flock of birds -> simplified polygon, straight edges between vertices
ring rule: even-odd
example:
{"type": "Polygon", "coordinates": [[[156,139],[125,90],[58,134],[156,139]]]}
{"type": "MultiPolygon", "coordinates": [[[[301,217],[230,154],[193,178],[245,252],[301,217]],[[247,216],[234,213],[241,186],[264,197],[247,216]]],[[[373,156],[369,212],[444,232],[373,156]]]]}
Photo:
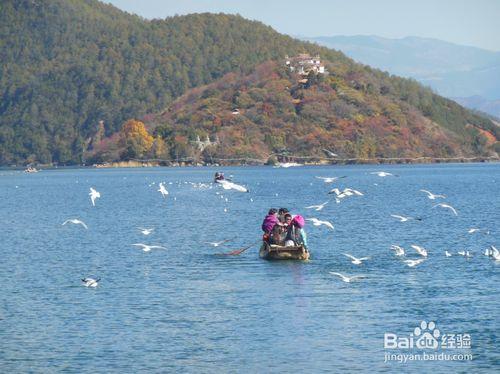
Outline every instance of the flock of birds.
{"type": "MultiPolygon", "coordinates": [[[[393,244],[390,248],[396,257],[404,259],[403,263],[410,267],[415,267],[424,262],[428,257],[428,250],[421,246],[412,243],[411,247],[419,257],[417,258],[406,258],[407,250],[400,246],[393,244]]],[[[351,197],[364,196],[363,192],[350,188],[345,188],[342,190],[338,188],[333,188],[327,193],[334,196],[335,201],[338,205],[344,199],[351,197]]],[[[219,185],[225,190],[233,189],[239,192],[250,192],[247,188],[228,180],[218,181],[219,185]]],[[[333,223],[329,221],[319,219],[314,217],[306,218],[314,226],[324,226],[331,230],[335,229],[333,223]]],[[[355,280],[366,278],[364,275],[356,275],[350,276],[336,272],[330,272],[330,274],[338,277],[344,282],[349,283],[355,280]]],[[[497,248],[492,245],[484,251],[484,255],[496,261],[500,261],[500,254],[497,248]]],[[[350,259],[351,263],[358,266],[370,260],[370,257],[356,257],[348,253],[343,253],[343,255],[350,259]]],[[[149,252],[155,249],[166,249],[165,247],[157,245],[152,245],[141,243],[131,244],[145,252],[149,252]]],[[[87,277],[81,279],[85,287],[95,288],[99,285],[100,278],[95,279],[87,277]]],[[[411,220],[422,221],[423,217],[413,217],[396,214],[389,215],[401,222],[407,222],[411,220]]],[[[439,199],[445,199],[446,195],[438,194],[422,189],[418,191],[426,194],[428,199],[435,201],[439,199]]],[[[333,177],[316,176],[316,178],[327,184],[335,183],[347,176],[333,177]]],[[[96,206],[96,200],[102,196],[95,188],[90,187],[89,195],[92,206],[96,206]]],[[[62,225],[72,224],[77,225],[81,225],[85,230],[89,227],[81,220],[77,218],[71,218],[63,222],[62,225]]],[[[328,200],[320,204],[307,206],[304,208],[320,212],[332,201],[328,200]]],[[[447,209],[457,217],[458,213],[453,206],[440,202],[431,207],[447,209]]],[[[158,191],[162,198],[166,198],[169,194],[164,182],[158,183],[158,191]]],[[[370,173],[382,178],[389,177],[398,177],[398,175],[382,171],[370,173]]],[[[223,246],[232,240],[230,238],[215,242],[205,242],[214,247],[223,246]]],[[[138,230],[145,236],[152,234],[155,228],[150,228],[138,227],[138,230]]],[[[470,258],[474,255],[468,250],[463,250],[455,253],[466,258],[470,258]]],[[[483,232],[489,234],[488,230],[476,228],[470,228],[467,233],[483,232]]],[[[209,184],[185,182],[190,183],[195,187],[201,187],[212,188],[209,184]]],[[[454,256],[447,250],[443,252],[446,257],[454,256]]],[[[223,199],[225,197],[216,192],[223,199]]],[[[226,203],[229,200],[225,198],[226,203]]],[[[227,211],[225,207],[223,211],[227,211]]]]}
{"type": "MultiPolygon", "coordinates": [[[[223,180],[218,182],[224,190],[228,190],[232,189],[241,192],[250,192],[247,188],[243,186],[227,180],[223,180]]],[[[166,247],[157,245],[150,245],[142,243],[135,243],[130,245],[137,247],[145,252],[149,252],[155,249],[167,249],[166,247]]],[[[96,278],[86,277],[81,279],[83,286],[91,288],[96,288],[99,284],[101,278],[96,278]]],[[[96,200],[102,196],[94,187],[90,187],[89,195],[92,206],[96,206],[96,200]]],[[[63,226],[68,224],[79,225],[88,230],[87,224],[78,218],[71,218],[66,220],[62,224],[63,226]]],[[[157,192],[160,192],[162,198],[166,198],[169,194],[164,182],[159,182],[157,192]]],[[[138,229],[145,237],[153,233],[154,228],[150,228],[138,227],[138,229]]],[[[215,247],[223,245],[231,241],[229,238],[218,242],[205,242],[215,247]]],[[[186,182],[187,183],[191,183],[193,187],[204,188],[209,187],[209,184],[186,182]]],[[[219,196],[224,200],[224,195],[219,196]]],[[[227,197],[224,201],[228,202],[227,197]]],[[[227,211],[226,207],[223,211],[227,211]]],[[[154,185],[153,182],[150,186],[154,185]]]]}
{"type": "MultiPolygon", "coordinates": [[[[414,243],[411,247],[420,258],[408,258],[402,261],[409,267],[415,267],[428,259],[428,250],[414,243]]],[[[340,203],[342,199],[354,196],[364,196],[363,192],[350,188],[346,188],[342,190],[338,188],[333,188],[327,194],[334,194],[336,203],[340,203]]],[[[350,276],[336,272],[328,272],[332,275],[339,277],[341,281],[349,283],[355,280],[367,278],[363,275],[356,275],[350,276]]],[[[500,256],[499,249],[492,245],[484,251],[484,255],[495,261],[500,261],[500,256]]],[[[332,222],[315,218],[307,218],[315,226],[325,226],[333,230],[334,226],[332,222]]],[[[349,258],[354,265],[362,265],[365,261],[370,260],[370,257],[364,257],[358,258],[348,253],[343,253],[343,255],[349,258]]],[[[413,217],[396,214],[391,214],[391,216],[401,222],[406,222],[412,220],[421,221],[423,217],[413,217]]],[[[458,216],[457,210],[449,204],[439,202],[432,206],[432,208],[438,208],[447,209],[456,216],[458,216]]],[[[436,194],[428,190],[422,189],[418,192],[426,193],[428,199],[432,200],[445,199],[446,195],[436,194]]],[[[393,250],[395,255],[402,258],[406,256],[407,252],[400,245],[391,245],[390,249],[393,250]]],[[[331,177],[317,176],[316,178],[324,181],[324,183],[331,184],[346,176],[336,177],[331,177]]],[[[383,171],[369,173],[383,178],[386,177],[398,177],[398,175],[383,171]]],[[[320,204],[307,206],[306,209],[313,209],[320,212],[330,201],[326,201],[320,204]]],[[[466,258],[470,258],[474,255],[468,250],[457,251],[456,254],[466,258]]],[[[490,231],[477,228],[472,228],[468,230],[469,234],[476,232],[483,231],[488,235],[490,231]]],[[[454,256],[447,250],[443,252],[446,257],[454,256]]]]}

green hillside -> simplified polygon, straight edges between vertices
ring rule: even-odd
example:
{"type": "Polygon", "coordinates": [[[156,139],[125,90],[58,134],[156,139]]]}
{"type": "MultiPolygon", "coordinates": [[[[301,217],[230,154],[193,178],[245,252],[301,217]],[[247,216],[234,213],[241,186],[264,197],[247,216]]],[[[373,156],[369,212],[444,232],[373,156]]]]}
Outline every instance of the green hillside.
{"type": "MultiPolygon", "coordinates": [[[[232,71],[240,78],[252,73],[257,65],[270,60],[281,61],[286,54],[295,55],[301,52],[318,53],[330,62],[329,69],[355,91],[360,89],[351,87],[351,75],[361,71],[366,84],[364,96],[383,95],[410,105],[456,136],[454,149],[485,154],[489,151],[476,127],[488,129],[499,139],[497,127],[489,120],[470,113],[452,102],[434,95],[414,82],[388,76],[380,72],[356,64],[338,52],[287,37],[260,23],[246,20],[239,16],[204,14],[174,17],[163,20],[148,21],[94,0],[3,0],[0,4],[0,58],[2,62],[0,74],[0,165],[31,162],[68,164],[85,162],[84,154],[95,154],[96,137],[110,136],[118,131],[126,120],[133,118],[154,118],[146,114],[162,111],[189,89],[217,81],[232,71]],[[104,122],[104,135],[99,130],[99,121],[104,122]]],[[[186,128],[197,128],[198,124],[172,117],[173,125],[180,123],[186,128]]],[[[403,110],[399,115],[403,122],[408,113],[403,110]]],[[[303,110],[299,117],[307,120],[303,110]]]]}
{"type": "MultiPolygon", "coordinates": [[[[103,120],[108,135],[117,130],[126,119],[161,109],[189,88],[208,83],[231,71],[249,70],[261,62],[305,49],[314,52],[320,49],[279,34],[261,23],[249,21],[237,16],[204,14],[149,21],[140,18],[94,0],[5,0],[0,3],[0,58],[2,62],[0,78],[0,164],[28,161],[67,163],[79,163],[87,140],[96,131],[99,120],[103,120]]],[[[347,61],[341,53],[329,52],[330,57],[347,61]]]]}

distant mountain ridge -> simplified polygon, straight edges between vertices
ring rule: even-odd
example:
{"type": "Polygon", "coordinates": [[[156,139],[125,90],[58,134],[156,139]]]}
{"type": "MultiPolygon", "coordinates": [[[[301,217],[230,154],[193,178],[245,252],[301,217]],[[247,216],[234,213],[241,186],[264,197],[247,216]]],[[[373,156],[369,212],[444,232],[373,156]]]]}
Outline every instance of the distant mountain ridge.
{"type": "Polygon", "coordinates": [[[391,39],[374,36],[360,36],[339,36],[302,38],[331,48],[338,49],[357,61],[400,76],[413,78],[426,85],[430,86],[440,94],[452,98],[457,97],[464,98],[461,103],[468,103],[467,97],[480,96],[484,104],[481,108],[471,106],[471,108],[483,110],[496,116],[500,111],[500,107],[497,102],[500,98],[500,52],[494,52],[474,47],[464,46],[429,38],[409,37],[398,39],[391,39]]]}

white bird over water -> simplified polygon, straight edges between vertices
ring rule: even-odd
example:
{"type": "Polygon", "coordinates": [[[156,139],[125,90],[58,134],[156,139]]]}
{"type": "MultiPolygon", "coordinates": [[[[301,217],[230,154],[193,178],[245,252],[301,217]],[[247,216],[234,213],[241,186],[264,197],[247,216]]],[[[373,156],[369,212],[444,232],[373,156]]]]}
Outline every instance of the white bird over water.
{"type": "Polygon", "coordinates": [[[445,252],[445,256],[447,257],[451,257],[452,255],[450,252],[446,251],[445,252]]]}
{"type": "Polygon", "coordinates": [[[363,263],[363,262],[371,258],[369,257],[357,258],[349,254],[345,253],[342,254],[352,260],[351,262],[356,265],[359,265],[363,263]]]}
{"type": "Polygon", "coordinates": [[[415,219],[416,220],[423,220],[420,218],[415,218],[407,216],[395,215],[391,214],[391,217],[393,217],[399,220],[401,221],[399,222],[405,222],[409,220],[415,219]]]}
{"type": "Polygon", "coordinates": [[[397,176],[393,174],[388,172],[383,171],[380,171],[376,172],[371,172],[370,174],[378,175],[380,177],[395,176],[397,176]]]}
{"type": "Polygon", "coordinates": [[[427,250],[422,247],[415,245],[411,245],[411,247],[415,249],[417,253],[421,255],[422,256],[427,257],[428,255],[427,250]]]}
{"type": "Polygon", "coordinates": [[[149,229],[147,228],[138,228],[144,236],[145,234],[146,236],[151,234],[154,230],[154,228],[149,229]]]}
{"type": "Polygon", "coordinates": [[[206,242],[204,243],[209,244],[213,246],[213,247],[217,247],[225,243],[234,240],[232,239],[227,239],[217,242],[206,242]]]}
{"type": "Polygon", "coordinates": [[[88,278],[83,278],[82,281],[84,286],[86,287],[90,287],[95,288],[98,286],[98,282],[102,279],[98,278],[99,279],[88,278]]]}
{"type": "Polygon", "coordinates": [[[226,180],[221,180],[217,182],[222,185],[223,189],[227,190],[232,189],[233,189],[240,192],[249,192],[249,190],[243,186],[237,184],[226,180]]]}
{"type": "Polygon", "coordinates": [[[95,206],[95,202],[96,198],[100,198],[101,197],[100,192],[96,191],[94,188],[90,187],[90,191],[89,195],[93,206],[95,206]]]}
{"type": "Polygon", "coordinates": [[[422,189],[419,191],[426,193],[427,193],[429,199],[434,200],[437,198],[446,198],[446,196],[444,195],[433,194],[433,193],[427,190],[422,189]]]}
{"type": "Polygon", "coordinates": [[[153,249],[167,249],[167,248],[160,246],[152,245],[148,245],[141,243],[132,244],[132,245],[135,246],[141,247],[141,248],[144,252],[148,252],[152,250],[153,249]]]}
{"type": "Polygon", "coordinates": [[[319,226],[324,225],[332,229],[333,231],[334,227],[333,224],[328,221],[323,221],[319,220],[316,218],[309,218],[305,220],[311,221],[314,226],[319,226]]]}
{"type": "Polygon", "coordinates": [[[402,247],[395,245],[391,245],[391,249],[395,251],[395,255],[398,256],[403,256],[405,255],[405,251],[402,247]]]}
{"type": "Polygon", "coordinates": [[[87,225],[82,221],[78,219],[69,219],[62,223],[62,225],[66,225],[67,223],[78,224],[82,225],[85,229],[88,229],[87,225]]]}
{"type": "Polygon", "coordinates": [[[314,210],[318,211],[322,210],[329,202],[327,201],[319,205],[314,205],[306,207],[304,208],[309,209],[316,209],[314,210]]]}
{"type": "Polygon", "coordinates": [[[367,277],[362,275],[353,276],[349,277],[339,273],[335,272],[329,272],[329,274],[334,275],[340,277],[343,282],[349,283],[357,279],[363,279],[367,277]]]}
{"type": "Polygon", "coordinates": [[[414,267],[425,261],[425,258],[420,258],[422,259],[414,260],[405,260],[404,262],[410,267],[414,267]]]}
{"type": "Polygon", "coordinates": [[[162,197],[166,197],[169,193],[166,189],[162,181],[160,184],[159,182],[159,187],[160,187],[157,191],[161,193],[162,195],[162,197]]]}
{"type": "Polygon", "coordinates": [[[468,250],[466,251],[459,251],[457,252],[458,254],[467,258],[473,257],[472,256],[472,255],[468,250]]]}
{"type": "Polygon", "coordinates": [[[500,252],[497,248],[492,245],[491,244],[490,249],[491,257],[496,261],[500,261],[500,252]]]}
{"type": "Polygon", "coordinates": [[[345,178],[347,176],[335,177],[324,177],[316,176],[317,179],[321,179],[322,180],[326,183],[332,183],[337,180],[341,178],[345,178]]]}
{"type": "Polygon", "coordinates": [[[446,209],[450,209],[456,216],[458,215],[457,211],[450,205],[442,203],[441,203],[434,205],[433,208],[437,207],[441,207],[446,209]]]}

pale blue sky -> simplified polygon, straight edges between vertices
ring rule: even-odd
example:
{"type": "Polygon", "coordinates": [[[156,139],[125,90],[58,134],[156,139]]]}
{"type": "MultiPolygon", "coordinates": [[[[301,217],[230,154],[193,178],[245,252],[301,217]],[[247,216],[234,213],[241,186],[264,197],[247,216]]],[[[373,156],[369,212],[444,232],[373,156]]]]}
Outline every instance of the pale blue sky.
{"type": "Polygon", "coordinates": [[[310,0],[170,0],[103,0],[129,12],[138,14],[146,18],[163,18],[177,14],[208,12],[238,13],[247,18],[258,20],[273,27],[280,32],[292,35],[311,36],[356,35],[375,35],[391,38],[401,38],[407,36],[415,36],[435,38],[460,44],[500,51],[500,0],[310,0]]]}

